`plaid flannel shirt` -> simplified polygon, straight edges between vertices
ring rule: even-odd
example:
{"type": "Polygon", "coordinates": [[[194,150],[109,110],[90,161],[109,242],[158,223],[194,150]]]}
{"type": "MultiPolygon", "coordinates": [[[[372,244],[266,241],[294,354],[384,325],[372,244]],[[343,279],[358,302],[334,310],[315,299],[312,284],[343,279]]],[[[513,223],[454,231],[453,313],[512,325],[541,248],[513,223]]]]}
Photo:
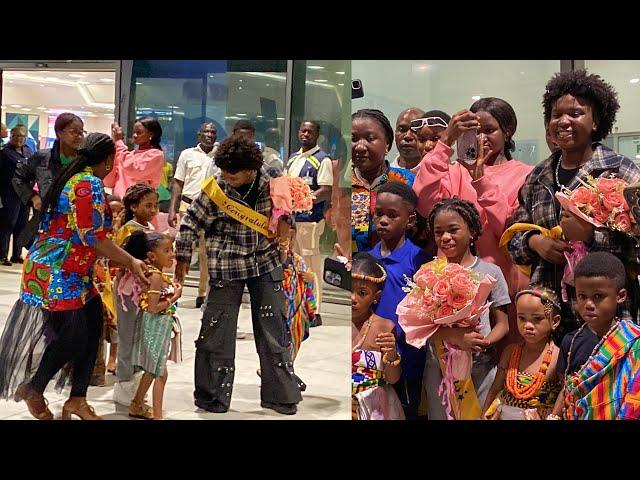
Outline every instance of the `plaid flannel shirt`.
{"type": "MultiPolygon", "coordinates": [[[[242,280],[260,276],[270,272],[280,264],[276,239],[270,239],[225,214],[205,193],[201,192],[188,208],[180,226],[179,232],[176,238],[176,260],[190,262],[193,244],[198,238],[198,231],[203,229],[205,233],[205,245],[210,280],[242,280]]],[[[271,216],[272,205],[269,187],[270,174],[262,167],[258,190],[258,194],[255,211],[267,217],[271,216]]],[[[248,207],[237,191],[220,179],[219,186],[227,196],[248,207]]]]}
{"type": "MultiPolygon", "coordinates": [[[[555,164],[562,152],[556,152],[547,159],[538,164],[529,176],[519,193],[519,205],[509,225],[520,222],[534,224],[550,229],[558,225],[560,220],[557,210],[557,202],[554,188],[555,164]]],[[[638,249],[634,240],[624,234],[606,229],[595,229],[592,245],[587,245],[588,251],[607,251],[619,257],[627,268],[629,279],[627,283],[628,298],[622,308],[621,316],[636,321],[637,316],[639,290],[637,278],[638,270],[638,249]]],[[[516,233],[508,245],[509,253],[515,264],[531,264],[531,283],[544,284],[559,293],[564,269],[563,265],[555,265],[542,259],[528,247],[528,240],[534,231],[516,233]]],[[[599,143],[595,143],[593,156],[582,168],[595,178],[612,174],[631,184],[640,182],[640,170],[632,160],[599,143]]],[[[572,191],[581,185],[577,179],[579,172],[566,187],[572,191]]],[[[575,290],[568,288],[571,304],[575,299],[575,290]]]]}

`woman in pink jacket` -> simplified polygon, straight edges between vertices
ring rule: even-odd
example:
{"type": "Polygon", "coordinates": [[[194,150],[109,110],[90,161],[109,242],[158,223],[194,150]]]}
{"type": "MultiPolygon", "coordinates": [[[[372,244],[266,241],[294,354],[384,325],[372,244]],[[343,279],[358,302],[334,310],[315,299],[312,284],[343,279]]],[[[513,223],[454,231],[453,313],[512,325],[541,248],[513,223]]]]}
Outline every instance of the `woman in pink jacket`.
{"type": "MultiPolygon", "coordinates": [[[[534,166],[512,159],[511,153],[515,148],[513,138],[517,125],[516,115],[510,104],[500,98],[488,97],[476,101],[469,110],[463,110],[455,114],[433,149],[427,152],[421,163],[413,187],[419,198],[417,212],[426,217],[434,204],[443,198],[456,196],[473,203],[480,213],[483,224],[483,232],[477,242],[477,249],[483,260],[498,265],[502,270],[512,296],[527,284],[528,280],[498,248],[499,241],[508,221],[518,206],[518,193],[534,166]],[[468,165],[463,162],[449,163],[453,152],[452,146],[464,131],[477,129],[483,148],[483,155],[476,164],[468,165]]],[[[509,331],[517,332],[514,324],[509,331]]]]}
{"type": "Polygon", "coordinates": [[[162,176],[162,172],[165,161],[160,144],[162,129],[158,121],[151,117],[143,117],[135,122],[133,132],[133,141],[138,148],[130,152],[122,140],[123,136],[122,129],[116,122],[112,126],[112,137],[116,145],[116,153],[113,170],[103,181],[104,185],[113,189],[113,195],[123,198],[128,187],[137,183],[147,183],[154,188],[158,188],[162,176]]]}

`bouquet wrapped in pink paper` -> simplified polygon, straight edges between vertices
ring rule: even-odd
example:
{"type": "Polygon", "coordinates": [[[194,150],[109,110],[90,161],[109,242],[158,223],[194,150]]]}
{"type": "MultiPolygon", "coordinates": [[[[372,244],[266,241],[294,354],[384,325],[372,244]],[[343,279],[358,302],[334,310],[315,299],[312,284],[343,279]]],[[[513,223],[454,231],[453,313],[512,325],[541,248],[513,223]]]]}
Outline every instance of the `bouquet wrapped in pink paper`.
{"type": "MultiPolygon", "coordinates": [[[[580,175],[584,176],[584,182],[578,175],[578,179],[582,185],[573,191],[565,188],[555,195],[564,210],[568,211],[580,219],[591,224],[597,228],[605,228],[634,236],[633,229],[637,228],[626,201],[623,195],[623,189],[629,185],[625,181],[614,176],[595,178],[581,171],[580,175]]],[[[562,281],[562,297],[564,302],[568,301],[566,285],[574,285],[573,278],[573,270],[577,264],[589,252],[582,241],[569,241],[571,250],[564,253],[567,260],[562,281]]]]}
{"type": "Polygon", "coordinates": [[[313,207],[313,200],[312,193],[309,186],[299,177],[282,176],[270,179],[270,195],[273,203],[272,214],[269,227],[271,231],[275,232],[277,227],[277,219],[284,215],[289,215],[295,212],[311,211],[313,207]]]}
{"type": "MultiPolygon", "coordinates": [[[[408,287],[404,290],[409,292],[396,308],[400,324],[405,333],[407,343],[417,348],[423,347],[431,336],[441,327],[466,327],[475,326],[483,313],[491,306],[487,299],[496,281],[493,277],[487,275],[481,279],[478,274],[469,268],[453,263],[448,263],[446,257],[441,257],[422,266],[412,279],[406,278],[408,287]]],[[[455,393],[454,381],[467,379],[471,374],[472,360],[471,353],[460,349],[445,340],[443,360],[446,367],[439,393],[443,396],[443,404],[449,407],[448,397],[455,393]]]]}

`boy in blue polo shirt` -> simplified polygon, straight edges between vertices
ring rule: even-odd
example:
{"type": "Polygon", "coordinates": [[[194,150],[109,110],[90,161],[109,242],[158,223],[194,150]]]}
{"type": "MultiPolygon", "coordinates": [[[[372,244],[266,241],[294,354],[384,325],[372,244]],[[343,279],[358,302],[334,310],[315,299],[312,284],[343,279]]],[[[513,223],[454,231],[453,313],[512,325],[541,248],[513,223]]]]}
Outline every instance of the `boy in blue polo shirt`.
{"type": "Polygon", "coordinates": [[[412,188],[404,183],[396,182],[387,182],[378,190],[374,216],[375,227],[380,240],[370,252],[387,271],[387,278],[379,301],[373,310],[378,316],[392,320],[396,324],[397,348],[402,360],[402,372],[401,379],[393,385],[403,406],[406,419],[417,419],[422,389],[422,379],[426,358],[424,349],[418,349],[406,343],[404,331],[398,324],[397,306],[406,295],[402,288],[406,286],[405,275],[411,279],[421,265],[431,260],[431,256],[425,251],[416,246],[410,239],[406,238],[406,231],[416,223],[415,211],[418,199],[412,188]]]}

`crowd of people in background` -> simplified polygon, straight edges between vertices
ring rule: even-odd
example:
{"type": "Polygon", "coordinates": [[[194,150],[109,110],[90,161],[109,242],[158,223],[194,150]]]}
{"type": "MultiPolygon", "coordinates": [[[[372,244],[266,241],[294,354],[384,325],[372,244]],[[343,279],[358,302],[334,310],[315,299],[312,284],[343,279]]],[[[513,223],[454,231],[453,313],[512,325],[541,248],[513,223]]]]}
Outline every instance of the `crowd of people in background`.
{"type": "MultiPolygon", "coordinates": [[[[455,112],[410,106],[399,113],[394,127],[382,111],[364,108],[352,114],[352,348],[352,417],[356,419],[638,419],[640,415],[640,329],[637,325],[640,253],[637,237],[602,226],[596,227],[560,205],[555,193],[574,191],[590,178],[622,179],[631,212],[638,199],[640,168],[631,160],[600,143],[612,130],[619,107],[615,90],[599,76],[578,70],[556,74],[546,85],[542,99],[549,156],[537,165],[528,165],[513,157],[517,135],[517,115],[506,100],[489,96],[455,112]],[[398,316],[398,307],[410,290],[407,280],[413,280],[425,290],[425,276],[415,276],[422,265],[437,257],[495,280],[488,298],[492,305],[472,328],[440,328],[420,347],[409,344],[398,316]],[[447,343],[472,354],[471,376],[455,381],[455,394],[446,399],[444,349],[447,343]],[[476,136],[478,151],[472,161],[465,161],[461,151],[454,157],[454,145],[470,131],[476,136]],[[399,157],[386,158],[395,139],[399,157]],[[579,243],[586,250],[576,258],[579,243]]],[[[620,212],[624,193],[612,190],[620,212]]]]}
{"type": "Polygon", "coordinates": [[[196,135],[197,145],[180,152],[174,171],[164,154],[161,123],[153,117],[140,117],[132,124],[132,150],[125,142],[123,129],[115,122],[109,135],[85,132],[82,119],[71,112],[56,117],[54,146],[34,152],[25,144],[26,126],[16,125],[0,154],[3,175],[0,185],[0,261],[4,265],[23,264],[20,296],[7,319],[0,341],[0,398],[26,402],[29,411],[37,420],[54,418],[44,394],[54,376],[57,391],[71,383],[70,397],[63,407],[62,418],[102,419],[86,401],[88,386],[104,386],[107,373],[116,375],[112,400],[127,407],[131,418],[162,419],[168,359],[181,362],[181,324],[176,310],[191,263],[193,245],[198,244],[199,285],[195,308],[203,307],[202,327],[196,340],[194,405],[208,412],[223,413],[229,410],[235,372],[235,340],[247,335],[236,328],[245,283],[249,289],[254,336],[260,361],[261,406],[286,415],[294,415],[307,385],[294,373],[293,363],[312,326],[321,325],[321,263],[319,242],[330,205],[336,164],[318,145],[321,125],[312,119],[302,121],[297,135],[301,148],[285,162],[274,147],[276,132],[267,132],[271,140],[263,148],[255,140],[255,128],[248,120],[238,120],[230,136],[219,143],[216,122],[204,121],[196,135]],[[277,232],[260,231],[254,224],[222,208],[228,203],[268,218],[272,208],[270,180],[284,175],[302,178],[312,193],[313,210],[286,215],[279,220],[277,232]],[[146,393],[153,390],[152,406],[147,403],[146,393]]]}

